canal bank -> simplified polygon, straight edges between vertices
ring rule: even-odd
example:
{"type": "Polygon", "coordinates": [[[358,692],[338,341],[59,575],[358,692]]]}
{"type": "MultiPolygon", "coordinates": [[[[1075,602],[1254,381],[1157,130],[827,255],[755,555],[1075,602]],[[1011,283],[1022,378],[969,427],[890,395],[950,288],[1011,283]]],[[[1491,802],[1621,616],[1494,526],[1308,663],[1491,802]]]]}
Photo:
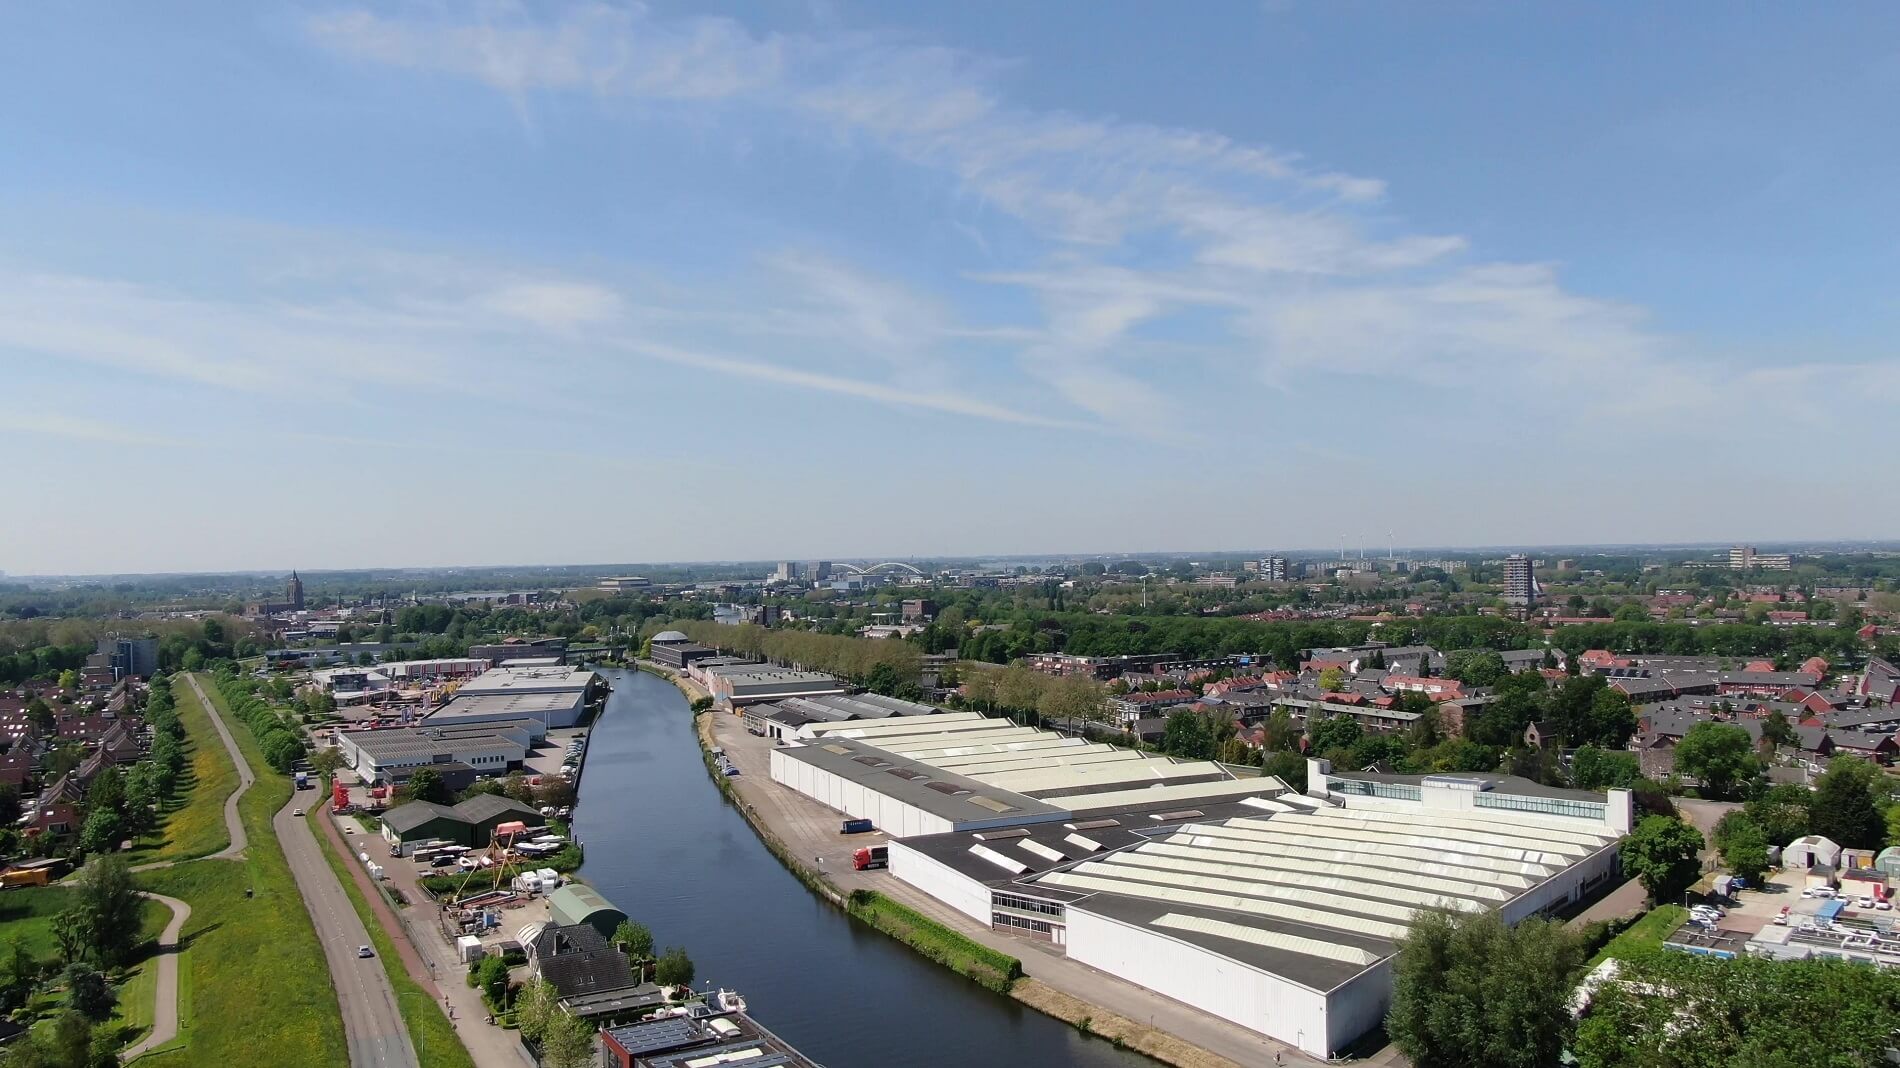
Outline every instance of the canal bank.
{"type": "Polygon", "coordinates": [[[1151,1061],[970,982],[848,917],[828,899],[800,892],[800,878],[772,854],[741,813],[710,780],[686,696],[665,678],[633,671],[614,671],[610,709],[594,724],[576,824],[589,849],[581,875],[618,906],[653,930],[658,946],[683,945],[693,957],[699,975],[742,990],[755,1010],[792,1044],[831,1068],[889,1066],[928,1068],[976,1063],[1074,1065],[1083,1068],[1145,1068],[1151,1061]]]}

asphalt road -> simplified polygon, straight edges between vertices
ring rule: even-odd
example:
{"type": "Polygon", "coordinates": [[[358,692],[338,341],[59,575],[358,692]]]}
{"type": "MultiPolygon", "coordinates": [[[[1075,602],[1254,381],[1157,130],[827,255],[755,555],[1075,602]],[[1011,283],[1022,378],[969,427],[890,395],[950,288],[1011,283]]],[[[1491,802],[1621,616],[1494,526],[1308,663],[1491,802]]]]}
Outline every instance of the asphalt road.
{"type": "Polygon", "coordinates": [[[322,946],[340,1003],[352,1068],[415,1068],[418,1064],[390,982],[380,959],[358,957],[359,948],[372,942],[339,880],[325,860],[306,817],[294,815],[297,810],[322,801],[322,792],[310,790],[294,793],[291,802],[273,816],[273,825],[322,946]]]}
{"type": "MultiPolygon", "coordinates": [[[[307,818],[294,813],[322,802],[325,796],[321,790],[294,791],[290,801],[273,816],[273,827],[320,942],[339,1001],[352,1068],[418,1068],[418,1061],[403,1022],[392,987],[380,959],[358,957],[358,950],[372,941],[332,869],[327,865],[307,818]]],[[[242,785],[227,802],[226,815],[232,837],[231,847],[214,856],[229,857],[240,853],[248,843],[237,812],[237,801],[255,779],[216,708],[193,675],[185,676],[204,705],[237,766],[242,785]]]]}

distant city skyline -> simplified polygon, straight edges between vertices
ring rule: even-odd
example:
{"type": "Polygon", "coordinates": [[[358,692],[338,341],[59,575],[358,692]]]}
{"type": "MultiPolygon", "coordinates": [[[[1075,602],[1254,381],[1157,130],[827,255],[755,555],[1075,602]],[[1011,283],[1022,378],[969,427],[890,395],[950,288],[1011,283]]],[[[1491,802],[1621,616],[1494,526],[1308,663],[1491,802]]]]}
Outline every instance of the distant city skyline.
{"type": "Polygon", "coordinates": [[[131,6],[104,21],[58,5],[14,5],[0,20],[0,446],[13,461],[0,503],[0,567],[13,574],[452,565],[469,561],[811,557],[883,545],[909,556],[1014,555],[1058,545],[1318,544],[1363,524],[1367,543],[1510,545],[1875,538],[1900,532],[1900,497],[1876,483],[1900,436],[1883,406],[1900,393],[1899,227],[1890,208],[1900,106],[1900,8],[1867,4],[1748,12],[1696,3],[1650,8],[1321,4],[771,5],[713,9],[661,3],[363,7],[346,2],[195,8],[131,6]]]}

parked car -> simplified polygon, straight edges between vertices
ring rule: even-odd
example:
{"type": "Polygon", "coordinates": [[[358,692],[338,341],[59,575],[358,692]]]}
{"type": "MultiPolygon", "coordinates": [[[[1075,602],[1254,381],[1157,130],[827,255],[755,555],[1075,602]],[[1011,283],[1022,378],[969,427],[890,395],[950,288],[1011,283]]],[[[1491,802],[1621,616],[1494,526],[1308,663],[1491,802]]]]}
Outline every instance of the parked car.
{"type": "Polygon", "coordinates": [[[1889,900],[1882,898],[1875,903],[1874,908],[1879,911],[1890,911],[1894,908],[1892,904],[1889,900]]]}
{"type": "Polygon", "coordinates": [[[1856,908],[1873,910],[1875,906],[1874,898],[1870,895],[1864,895],[1857,900],[1856,904],[1856,908]]]}
{"type": "Polygon", "coordinates": [[[1786,926],[1789,922],[1790,908],[1784,905],[1773,919],[1772,924],[1786,926]]]}
{"type": "Polygon", "coordinates": [[[1836,892],[1834,888],[1827,886],[1815,887],[1813,895],[1816,898],[1829,899],[1836,897],[1836,892]]]}

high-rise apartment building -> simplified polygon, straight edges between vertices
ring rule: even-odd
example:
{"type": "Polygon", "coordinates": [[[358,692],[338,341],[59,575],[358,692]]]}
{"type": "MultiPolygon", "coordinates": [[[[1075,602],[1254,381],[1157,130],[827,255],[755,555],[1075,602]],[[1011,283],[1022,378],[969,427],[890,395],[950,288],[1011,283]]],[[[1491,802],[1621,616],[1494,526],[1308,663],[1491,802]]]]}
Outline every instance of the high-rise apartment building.
{"type": "Polygon", "coordinates": [[[1535,601],[1537,593],[1531,558],[1523,554],[1512,554],[1504,560],[1503,600],[1510,604],[1527,607],[1535,601]]]}

